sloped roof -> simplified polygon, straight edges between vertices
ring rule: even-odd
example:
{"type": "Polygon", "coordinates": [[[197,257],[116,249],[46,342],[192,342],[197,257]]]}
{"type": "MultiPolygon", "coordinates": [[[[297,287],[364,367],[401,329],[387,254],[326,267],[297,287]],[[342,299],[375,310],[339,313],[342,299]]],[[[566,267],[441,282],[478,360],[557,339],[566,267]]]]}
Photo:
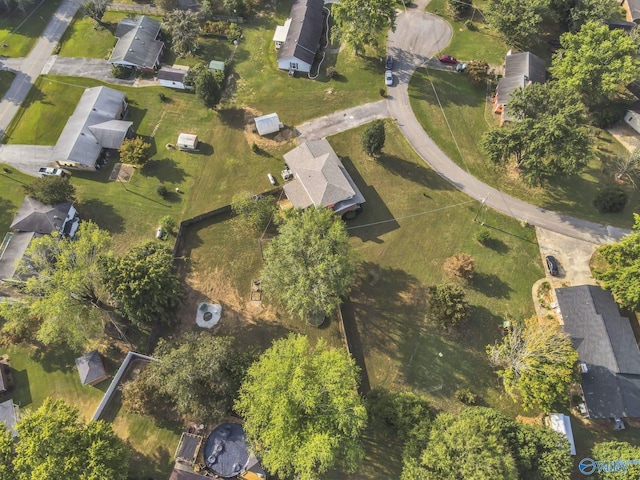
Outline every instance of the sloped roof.
{"type": "Polygon", "coordinates": [[[620,315],[617,305],[611,294],[597,286],[585,285],[557,289],[556,293],[564,324],[564,329],[571,339],[578,353],[579,359],[587,365],[587,373],[582,374],[582,385],[589,414],[593,418],[628,417],[640,417],[640,352],[628,319],[620,315]]]}
{"type": "Polygon", "coordinates": [[[158,80],[164,80],[176,82],[184,82],[186,76],[189,70],[185,70],[168,67],[163,67],[158,71],[157,76],[158,80]]]}
{"type": "MultiPolygon", "coordinates": [[[[511,53],[505,57],[505,70],[504,77],[498,80],[497,95],[497,104],[507,105],[513,92],[532,83],[544,83],[546,80],[546,64],[541,58],[529,52],[511,53]]],[[[506,108],[503,116],[506,120],[506,108]]]]}
{"type": "Polygon", "coordinates": [[[98,125],[116,119],[122,109],[125,98],[125,93],[103,86],[86,89],[72,115],[67,122],[55,146],[52,158],[57,161],[68,161],[89,167],[93,167],[103,147],[89,127],[98,125]]]}
{"type": "Polygon", "coordinates": [[[572,431],[571,418],[567,415],[559,413],[549,413],[549,421],[551,429],[563,435],[568,439],[570,446],[570,455],[576,455],[576,450],[574,438],[572,431]]]}
{"type": "Polygon", "coordinates": [[[153,68],[164,45],[163,42],[156,40],[161,27],[161,23],[144,15],[136,18],[126,18],[119,22],[116,31],[117,42],[107,63],[128,63],[140,68],[153,68]]]}
{"type": "Polygon", "coordinates": [[[82,385],[87,385],[105,376],[106,374],[102,358],[97,350],[95,350],[80,357],[75,360],[78,370],[82,385]]]}
{"type": "Polygon", "coordinates": [[[4,423],[7,429],[11,431],[11,436],[14,437],[18,436],[15,426],[18,421],[18,417],[17,408],[13,403],[11,399],[0,403],[0,423],[4,423]]]}
{"type": "Polygon", "coordinates": [[[288,18],[283,25],[277,25],[272,40],[275,42],[282,42],[286,41],[286,39],[291,23],[291,18],[288,18]]]}
{"type": "Polygon", "coordinates": [[[284,186],[285,193],[294,206],[298,208],[305,208],[311,205],[322,206],[333,206],[344,200],[357,199],[357,204],[365,201],[337,156],[326,139],[322,139],[304,143],[284,155],[285,161],[294,175],[295,179],[284,186]]]}
{"type": "Polygon", "coordinates": [[[133,124],[131,121],[115,120],[116,119],[89,126],[89,130],[93,133],[97,141],[103,148],[116,149],[120,148],[129,130],[133,124]]]}
{"type": "Polygon", "coordinates": [[[632,22],[637,20],[640,19],[640,0],[626,0],[626,2],[628,6],[632,22]]]}
{"type": "Polygon", "coordinates": [[[258,133],[258,134],[263,135],[272,133],[276,132],[280,130],[280,122],[277,112],[257,117],[254,119],[258,133]]]}
{"type": "Polygon", "coordinates": [[[288,58],[293,57],[312,65],[318,49],[323,29],[324,16],[323,15],[323,8],[324,4],[323,0],[294,0],[291,9],[289,18],[291,19],[290,26],[287,33],[286,39],[278,51],[277,60],[279,61],[288,58]]]}
{"type": "Polygon", "coordinates": [[[13,278],[16,272],[19,262],[23,257],[30,243],[36,234],[33,232],[10,232],[11,237],[0,258],[0,280],[13,278]]]}
{"type": "Polygon", "coordinates": [[[47,205],[39,201],[27,196],[24,200],[10,227],[11,229],[23,232],[32,232],[40,234],[50,234],[54,232],[60,231],[67,216],[72,206],[72,202],[65,202],[54,205],[47,205]]]}

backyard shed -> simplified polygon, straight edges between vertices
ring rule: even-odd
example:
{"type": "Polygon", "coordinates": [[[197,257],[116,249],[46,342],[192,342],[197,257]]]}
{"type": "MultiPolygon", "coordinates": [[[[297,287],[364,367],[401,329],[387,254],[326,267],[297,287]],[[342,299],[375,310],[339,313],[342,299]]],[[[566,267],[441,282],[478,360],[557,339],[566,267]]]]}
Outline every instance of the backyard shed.
{"type": "Polygon", "coordinates": [[[259,135],[266,135],[277,132],[285,126],[280,122],[277,112],[265,115],[261,116],[254,119],[257,130],[259,135]]]}
{"type": "Polygon", "coordinates": [[[94,385],[108,378],[100,353],[96,350],[92,351],[75,360],[78,370],[82,385],[94,385]]]}
{"type": "Polygon", "coordinates": [[[185,79],[188,73],[188,69],[183,69],[168,67],[162,67],[157,74],[157,79],[159,83],[163,86],[170,88],[180,89],[182,90],[191,88],[185,84],[185,79]]]}
{"type": "Polygon", "coordinates": [[[631,105],[627,111],[624,118],[625,122],[632,128],[637,132],[640,133],[640,101],[637,101],[631,105]]]}
{"type": "Polygon", "coordinates": [[[192,151],[196,151],[198,144],[198,135],[192,134],[180,133],[178,139],[177,143],[177,147],[181,150],[192,151]]]}
{"type": "Polygon", "coordinates": [[[224,72],[225,68],[225,63],[222,61],[211,60],[209,64],[209,69],[212,71],[220,71],[224,72]]]}
{"type": "Polygon", "coordinates": [[[570,455],[576,455],[576,451],[574,439],[571,424],[571,420],[569,416],[563,414],[557,413],[550,413],[548,418],[548,422],[551,429],[563,435],[568,439],[570,446],[570,455]]]}

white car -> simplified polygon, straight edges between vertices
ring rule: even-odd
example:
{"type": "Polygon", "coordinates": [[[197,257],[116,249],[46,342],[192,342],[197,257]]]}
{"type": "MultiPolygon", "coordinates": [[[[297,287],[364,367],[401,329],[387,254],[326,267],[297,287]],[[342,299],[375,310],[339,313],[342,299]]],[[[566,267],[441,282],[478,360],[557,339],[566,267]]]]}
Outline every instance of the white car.
{"type": "Polygon", "coordinates": [[[61,169],[57,168],[49,167],[42,167],[40,168],[39,169],[39,173],[43,176],[59,176],[64,177],[67,175],[65,171],[61,169]]]}
{"type": "Polygon", "coordinates": [[[393,75],[391,70],[386,70],[385,73],[385,85],[388,86],[392,86],[393,84],[393,75]]]}

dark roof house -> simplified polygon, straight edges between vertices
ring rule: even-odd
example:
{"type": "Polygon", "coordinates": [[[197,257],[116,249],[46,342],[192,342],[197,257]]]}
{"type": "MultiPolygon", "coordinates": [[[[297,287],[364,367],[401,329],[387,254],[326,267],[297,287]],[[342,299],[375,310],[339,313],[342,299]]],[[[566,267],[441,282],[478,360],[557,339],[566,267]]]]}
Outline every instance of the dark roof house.
{"type": "Polygon", "coordinates": [[[626,11],[626,19],[631,22],[633,22],[637,24],[640,23],[640,0],[623,0],[622,4],[626,11]]]}
{"type": "Polygon", "coordinates": [[[94,385],[108,378],[108,376],[105,370],[102,358],[98,351],[95,350],[76,359],[75,361],[81,381],[82,385],[94,385]]]}
{"type": "Polygon", "coordinates": [[[546,65],[544,60],[529,52],[523,52],[519,53],[508,53],[505,58],[504,77],[499,79],[496,93],[494,113],[501,113],[502,122],[512,120],[507,113],[507,107],[510,97],[517,89],[525,87],[533,83],[544,83],[546,80],[546,65]]]}
{"type": "Polygon", "coordinates": [[[10,399],[0,403],[0,423],[4,423],[7,429],[10,431],[13,438],[17,437],[18,433],[15,428],[15,426],[20,418],[18,406],[14,405],[13,401],[10,399]]]}
{"type": "Polygon", "coordinates": [[[306,208],[313,205],[331,208],[337,214],[341,215],[349,211],[358,209],[365,200],[352,179],[326,139],[323,139],[304,143],[284,155],[285,161],[294,176],[293,180],[284,185],[284,191],[294,208],[306,208]]]}
{"type": "Polygon", "coordinates": [[[640,418],[640,350],[636,341],[628,318],[621,316],[616,303],[611,293],[597,286],[585,285],[557,289],[556,294],[564,325],[564,329],[571,339],[579,355],[579,359],[586,367],[581,375],[582,388],[589,417],[593,419],[618,418],[640,418]]]}
{"type": "Polygon", "coordinates": [[[285,30],[280,29],[277,33],[279,39],[284,38],[284,42],[277,41],[274,35],[274,40],[279,47],[277,57],[278,67],[283,70],[309,72],[314,62],[315,56],[318,51],[325,23],[325,17],[323,11],[324,4],[323,0],[294,0],[290,12],[290,17],[282,28],[287,30],[284,37],[285,30]]]}
{"type": "Polygon", "coordinates": [[[165,44],[157,39],[161,27],[161,23],[144,15],[136,18],[125,18],[118,23],[115,35],[118,40],[107,63],[145,70],[152,70],[159,66],[160,60],[159,59],[165,44]]]}

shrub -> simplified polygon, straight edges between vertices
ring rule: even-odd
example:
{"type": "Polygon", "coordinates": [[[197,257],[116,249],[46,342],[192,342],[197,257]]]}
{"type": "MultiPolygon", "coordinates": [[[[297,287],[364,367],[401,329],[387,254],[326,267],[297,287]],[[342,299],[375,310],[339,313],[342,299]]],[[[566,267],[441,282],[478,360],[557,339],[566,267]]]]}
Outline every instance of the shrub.
{"type": "Polygon", "coordinates": [[[454,394],[456,399],[461,402],[467,405],[475,405],[476,403],[477,396],[473,393],[467,388],[465,389],[460,389],[456,390],[454,394]]]}
{"type": "Polygon", "coordinates": [[[381,97],[385,97],[386,95],[386,89],[384,88],[380,88],[379,91],[381,97]]]}
{"type": "Polygon", "coordinates": [[[112,65],[111,72],[114,77],[120,79],[124,79],[129,78],[132,72],[131,70],[126,67],[119,65],[112,65]]]}
{"type": "Polygon", "coordinates": [[[123,163],[137,165],[143,165],[149,160],[149,156],[151,145],[144,141],[143,137],[137,136],[130,139],[125,139],[119,150],[120,156],[120,161],[123,163]]]}
{"type": "Polygon", "coordinates": [[[455,255],[445,260],[444,265],[445,272],[452,278],[470,281],[473,277],[475,266],[475,262],[471,256],[465,253],[460,253],[462,254],[455,255]]]}
{"type": "Polygon", "coordinates": [[[480,244],[485,245],[491,240],[491,236],[489,232],[486,228],[484,228],[476,232],[475,236],[476,242],[477,240],[480,244]]]}
{"type": "Polygon", "coordinates": [[[175,220],[170,216],[169,215],[162,217],[159,221],[159,226],[163,228],[163,230],[170,234],[174,233],[177,225],[175,220]]]}
{"type": "Polygon", "coordinates": [[[166,186],[162,184],[157,187],[157,192],[160,196],[164,198],[167,196],[168,192],[168,190],[166,186]]]}
{"type": "Polygon", "coordinates": [[[326,70],[326,76],[330,79],[337,75],[337,71],[335,67],[333,66],[328,66],[326,70]]]}
{"type": "Polygon", "coordinates": [[[488,75],[489,67],[488,63],[485,61],[477,60],[473,60],[468,62],[466,71],[470,78],[474,83],[482,83],[486,81],[488,75]]]}
{"type": "Polygon", "coordinates": [[[453,17],[456,19],[458,19],[468,13],[472,6],[472,0],[448,0],[448,9],[453,17]]]}
{"type": "Polygon", "coordinates": [[[606,187],[598,193],[594,201],[594,205],[600,213],[614,213],[622,211],[627,201],[627,194],[619,187],[606,187]]]}
{"type": "Polygon", "coordinates": [[[251,149],[253,153],[259,153],[260,149],[258,145],[254,142],[251,145],[251,149]]]}
{"type": "Polygon", "coordinates": [[[163,93],[159,93],[158,96],[161,102],[167,102],[169,100],[167,96],[163,93]]]}
{"type": "Polygon", "coordinates": [[[361,144],[365,153],[370,156],[375,156],[380,154],[382,149],[384,146],[386,137],[385,130],[385,126],[383,120],[374,120],[365,130],[361,138],[361,144]]]}

